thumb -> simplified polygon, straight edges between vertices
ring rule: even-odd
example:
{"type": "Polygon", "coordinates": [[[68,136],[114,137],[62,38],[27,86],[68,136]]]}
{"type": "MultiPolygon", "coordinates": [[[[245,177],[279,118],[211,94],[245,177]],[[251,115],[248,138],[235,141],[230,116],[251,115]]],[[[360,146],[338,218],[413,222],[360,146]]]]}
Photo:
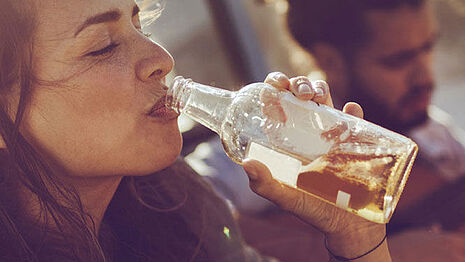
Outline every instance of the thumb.
{"type": "Polygon", "coordinates": [[[282,185],[277,181],[273,179],[270,170],[262,163],[256,160],[250,159],[245,159],[242,163],[243,168],[249,177],[249,181],[251,189],[256,193],[266,198],[271,197],[275,194],[275,191],[279,190],[282,185]]]}
{"type": "Polygon", "coordinates": [[[358,104],[354,102],[349,102],[345,104],[342,111],[353,116],[363,119],[364,115],[362,107],[358,104]]]}

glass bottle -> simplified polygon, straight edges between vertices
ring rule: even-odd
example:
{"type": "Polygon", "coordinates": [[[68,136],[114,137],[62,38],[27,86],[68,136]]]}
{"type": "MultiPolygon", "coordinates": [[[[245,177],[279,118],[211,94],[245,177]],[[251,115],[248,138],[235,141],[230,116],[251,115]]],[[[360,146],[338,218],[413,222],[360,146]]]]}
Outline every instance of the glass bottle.
{"type": "Polygon", "coordinates": [[[239,165],[246,158],[259,160],[269,168],[273,177],[281,182],[310,194],[324,201],[377,223],[387,223],[392,215],[405,184],[418,150],[417,145],[408,138],[361,119],[324,105],[297,99],[292,93],[279,90],[265,83],[250,84],[235,92],[196,83],[191,80],[178,76],[168,90],[166,106],[189,117],[214,131],[220,136],[227,155],[239,165]]]}

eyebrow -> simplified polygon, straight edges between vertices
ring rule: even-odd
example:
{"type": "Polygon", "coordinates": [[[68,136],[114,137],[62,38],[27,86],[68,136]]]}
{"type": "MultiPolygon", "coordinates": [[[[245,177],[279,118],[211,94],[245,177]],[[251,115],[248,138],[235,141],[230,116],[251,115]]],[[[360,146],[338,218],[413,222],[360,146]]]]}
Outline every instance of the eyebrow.
{"type": "MultiPolygon", "coordinates": [[[[98,14],[87,19],[78,29],[75,33],[74,36],[75,37],[86,28],[92,25],[109,22],[115,22],[119,20],[122,15],[121,11],[119,10],[110,10],[110,11],[99,14],[98,14]]],[[[136,4],[133,8],[132,13],[132,17],[138,14],[140,10],[138,6],[136,4]]]]}
{"type": "Polygon", "coordinates": [[[433,47],[440,37],[440,33],[436,32],[430,39],[421,46],[413,49],[405,50],[389,55],[380,59],[380,61],[384,62],[387,60],[398,59],[396,60],[402,59],[406,60],[411,59],[420,53],[428,50],[432,47],[433,47]]]}

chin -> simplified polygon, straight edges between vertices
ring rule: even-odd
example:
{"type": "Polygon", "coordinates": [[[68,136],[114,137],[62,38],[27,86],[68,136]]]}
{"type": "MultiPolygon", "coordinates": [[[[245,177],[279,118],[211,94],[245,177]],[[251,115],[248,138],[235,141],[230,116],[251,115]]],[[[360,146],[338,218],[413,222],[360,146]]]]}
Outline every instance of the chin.
{"type": "Polygon", "coordinates": [[[413,129],[417,128],[424,125],[426,123],[427,123],[429,118],[427,113],[420,115],[416,117],[409,122],[409,124],[406,129],[409,131],[413,129]]]}
{"type": "Polygon", "coordinates": [[[134,170],[127,175],[132,176],[143,176],[152,174],[162,170],[168,167],[174,163],[179,155],[180,154],[174,154],[170,156],[166,156],[161,159],[158,157],[154,159],[148,160],[136,167],[136,170],[134,170]]]}
{"type": "Polygon", "coordinates": [[[424,112],[420,112],[414,115],[408,119],[393,121],[392,128],[392,130],[404,134],[406,134],[413,129],[417,128],[423,125],[427,122],[429,118],[428,114],[425,110],[424,112]]]}
{"type": "Polygon", "coordinates": [[[157,152],[148,157],[143,159],[139,158],[137,162],[140,164],[136,167],[137,171],[132,175],[139,176],[148,175],[157,172],[166,168],[173,164],[180,155],[182,147],[182,140],[183,139],[179,138],[179,142],[169,144],[171,145],[166,147],[167,149],[161,152],[157,152]]]}
{"type": "Polygon", "coordinates": [[[174,151],[174,149],[172,154],[166,154],[162,160],[158,161],[158,164],[156,170],[153,172],[159,171],[163,169],[168,167],[174,163],[180,155],[182,147],[178,147],[180,148],[176,151],[174,151]]]}

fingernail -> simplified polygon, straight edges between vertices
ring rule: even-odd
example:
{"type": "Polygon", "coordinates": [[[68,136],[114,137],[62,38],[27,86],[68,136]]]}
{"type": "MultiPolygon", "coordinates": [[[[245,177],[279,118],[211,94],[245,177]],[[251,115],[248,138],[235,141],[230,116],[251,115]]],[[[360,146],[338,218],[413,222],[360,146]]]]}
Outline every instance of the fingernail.
{"type": "Polygon", "coordinates": [[[327,90],[327,83],[324,81],[319,80],[315,81],[313,85],[315,88],[315,92],[316,92],[315,96],[318,97],[323,97],[325,93],[325,90],[327,90]]]}
{"type": "Polygon", "coordinates": [[[315,87],[315,97],[322,97],[324,94],[324,92],[322,88],[320,87],[315,87]]]}
{"type": "Polygon", "coordinates": [[[285,76],[285,75],[279,72],[276,72],[272,77],[273,80],[277,82],[281,82],[279,81],[284,80],[285,76]]]}
{"type": "Polygon", "coordinates": [[[311,87],[308,84],[304,83],[305,84],[300,84],[298,87],[298,92],[301,94],[307,94],[312,93],[311,87]]]}

